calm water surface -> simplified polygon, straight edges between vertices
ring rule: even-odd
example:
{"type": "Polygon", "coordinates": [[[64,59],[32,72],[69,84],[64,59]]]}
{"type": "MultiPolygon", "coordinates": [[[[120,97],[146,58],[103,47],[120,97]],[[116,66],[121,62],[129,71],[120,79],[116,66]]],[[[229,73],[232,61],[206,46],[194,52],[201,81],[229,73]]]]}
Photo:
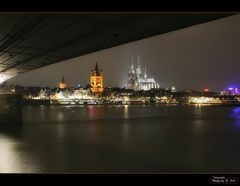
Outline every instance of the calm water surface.
{"type": "Polygon", "coordinates": [[[19,125],[13,125],[1,122],[0,129],[0,172],[21,173],[240,173],[240,107],[190,106],[88,106],[78,107],[56,106],[27,106],[22,108],[23,123],[19,125]]]}

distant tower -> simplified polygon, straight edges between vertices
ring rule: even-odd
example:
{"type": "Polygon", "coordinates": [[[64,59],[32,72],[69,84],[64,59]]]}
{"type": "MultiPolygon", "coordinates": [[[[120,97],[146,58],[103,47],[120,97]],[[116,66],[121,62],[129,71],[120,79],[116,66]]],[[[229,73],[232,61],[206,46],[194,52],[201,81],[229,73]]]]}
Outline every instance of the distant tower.
{"type": "Polygon", "coordinates": [[[136,69],[136,76],[137,78],[141,78],[142,74],[140,64],[140,60],[138,55],[138,67],[136,69]]]}
{"type": "Polygon", "coordinates": [[[93,69],[91,70],[90,81],[90,88],[93,93],[100,94],[103,92],[103,76],[102,72],[99,71],[98,64],[96,63],[94,71],[93,69]]]}
{"type": "Polygon", "coordinates": [[[135,70],[133,62],[133,57],[131,57],[131,63],[128,73],[128,84],[127,82],[128,89],[134,89],[135,87],[135,82],[136,78],[135,75],[135,70]]]}
{"type": "Polygon", "coordinates": [[[61,89],[65,89],[66,87],[66,85],[65,80],[63,75],[61,82],[59,84],[59,88],[61,89]]]}
{"type": "Polygon", "coordinates": [[[147,79],[146,66],[145,68],[144,79],[147,79]]]}
{"type": "Polygon", "coordinates": [[[129,73],[134,74],[135,74],[135,70],[133,62],[133,57],[131,57],[131,65],[129,71],[129,73]]]}

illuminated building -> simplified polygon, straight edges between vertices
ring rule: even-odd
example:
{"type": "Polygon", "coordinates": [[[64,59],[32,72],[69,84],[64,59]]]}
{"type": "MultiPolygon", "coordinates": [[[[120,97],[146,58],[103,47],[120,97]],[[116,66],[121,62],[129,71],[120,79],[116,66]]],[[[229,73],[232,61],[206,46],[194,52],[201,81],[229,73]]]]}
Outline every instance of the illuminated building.
{"type": "Polygon", "coordinates": [[[236,88],[232,87],[228,87],[230,88],[225,89],[227,90],[221,91],[221,95],[230,96],[235,96],[240,95],[240,88],[234,87],[236,88]]]}
{"type": "Polygon", "coordinates": [[[90,90],[86,90],[82,89],[78,90],[71,90],[71,91],[67,89],[66,90],[62,90],[58,92],[55,92],[52,97],[54,99],[67,99],[71,100],[72,98],[72,100],[83,99],[92,99],[91,95],[90,90]]]}
{"type": "Polygon", "coordinates": [[[62,77],[62,79],[60,83],[59,84],[59,88],[61,89],[65,89],[66,87],[66,85],[64,77],[62,77]]]}
{"type": "Polygon", "coordinates": [[[128,89],[137,90],[149,90],[153,88],[159,88],[159,84],[155,82],[154,78],[149,78],[147,77],[146,68],[145,69],[144,76],[142,73],[142,69],[141,71],[139,56],[138,57],[138,67],[136,69],[134,68],[133,59],[131,59],[131,65],[128,72],[128,84],[127,82],[128,89]]]}
{"type": "Polygon", "coordinates": [[[96,68],[91,70],[90,81],[90,88],[92,92],[92,93],[97,94],[101,94],[103,91],[103,77],[102,70],[99,71],[98,64],[96,63],[95,67],[96,68]]]}
{"type": "Polygon", "coordinates": [[[48,97],[47,90],[45,89],[41,89],[39,93],[39,96],[37,96],[41,99],[44,99],[48,97]]]}
{"type": "Polygon", "coordinates": [[[201,96],[203,97],[189,97],[189,103],[192,104],[217,104],[221,103],[221,100],[219,98],[209,97],[205,97],[201,96]]]}
{"type": "Polygon", "coordinates": [[[171,88],[171,92],[177,92],[176,88],[173,86],[171,88]]]}

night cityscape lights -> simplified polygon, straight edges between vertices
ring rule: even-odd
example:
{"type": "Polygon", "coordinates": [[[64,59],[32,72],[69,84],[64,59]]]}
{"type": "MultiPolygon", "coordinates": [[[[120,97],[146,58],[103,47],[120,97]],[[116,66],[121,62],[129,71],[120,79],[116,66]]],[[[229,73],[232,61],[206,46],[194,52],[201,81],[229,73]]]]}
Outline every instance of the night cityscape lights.
{"type": "Polygon", "coordinates": [[[225,89],[227,90],[221,91],[221,95],[226,95],[231,96],[240,95],[240,88],[238,87],[239,88],[235,87],[228,87],[230,88],[225,89]]]}
{"type": "MultiPolygon", "coordinates": [[[[51,89],[40,89],[37,93],[30,90],[22,94],[24,99],[24,100],[30,103],[38,102],[42,104],[46,103],[51,104],[59,105],[64,104],[68,104],[72,105],[79,104],[124,104],[128,105],[135,104],[199,104],[217,104],[215,105],[224,104],[240,104],[240,95],[223,95],[213,92],[203,90],[202,92],[187,90],[176,90],[176,88],[166,88],[135,91],[130,89],[121,88],[113,87],[107,87],[103,88],[101,95],[93,93],[89,85],[85,87],[81,87],[60,89],[59,88],[51,89]]],[[[23,92],[24,88],[17,88],[15,92],[23,92]]],[[[11,89],[11,91],[15,91],[15,89],[11,89]]]]}
{"type": "Polygon", "coordinates": [[[222,103],[220,99],[219,98],[207,97],[189,97],[189,103],[192,104],[218,104],[222,103]]]}
{"type": "Polygon", "coordinates": [[[58,88],[49,89],[51,88],[29,87],[30,88],[15,86],[6,86],[5,89],[10,93],[17,93],[23,95],[23,103],[32,104],[45,104],[62,105],[60,104],[69,105],[83,105],[106,104],[123,104],[127,105],[136,104],[185,104],[189,105],[194,104],[202,105],[207,104],[240,104],[240,88],[234,87],[230,87],[218,93],[210,91],[206,86],[202,91],[186,90],[177,90],[175,86],[172,86],[168,88],[159,88],[158,83],[149,81],[144,82],[139,80],[148,80],[146,73],[142,76],[139,62],[136,71],[132,62],[128,75],[128,88],[110,87],[104,87],[103,76],[102,70],[99,70],[98,64],[96,62],[95,68],[91,70],[89,84],[79,84],[75,87],[68,87],[63,76],[60,82],[58,88]]]}

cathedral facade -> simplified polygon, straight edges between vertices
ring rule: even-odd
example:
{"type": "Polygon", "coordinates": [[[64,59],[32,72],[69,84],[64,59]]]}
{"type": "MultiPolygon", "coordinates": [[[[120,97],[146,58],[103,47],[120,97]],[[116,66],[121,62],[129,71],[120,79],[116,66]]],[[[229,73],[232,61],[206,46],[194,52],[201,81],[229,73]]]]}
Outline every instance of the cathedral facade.
{"type": "Polygon", "coordinates": [[[131,62],[131,64],[128,73],[128,84],[127,82],[128,89],[137,90],[149,90],[153,88],[159,88],[159,84],[153,79],[155,78],[148,78],[147,76],[146,67],[143,75],[142,70],[140,66],[140,64],[139,55],[138,57],[138,65],[136,69],[134,68],[133,59],[132,57],[131,62]]]}

